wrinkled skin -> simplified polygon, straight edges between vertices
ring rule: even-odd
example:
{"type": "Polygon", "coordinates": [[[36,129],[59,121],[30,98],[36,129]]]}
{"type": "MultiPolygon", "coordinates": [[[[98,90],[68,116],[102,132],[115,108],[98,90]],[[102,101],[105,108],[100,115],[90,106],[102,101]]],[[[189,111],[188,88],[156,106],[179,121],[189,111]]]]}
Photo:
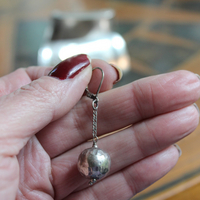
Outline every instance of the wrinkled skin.
{"type": "Polygon", "coordinates": [[[86,86],[90,83],[90,90],[95,92],[101,76],[98,72],[94,72],[90,82],[92,71],[90,66],[83,71],[73,79],[62,81],[46,76],[51,68],[32,67],[25,69],[20,69],[0,79],[0,155],[0,200],[8,199],[47,200],[54,199],[59,200],[64,199],[68,200],[81,199],[93,200],[129,199],[137,193],[147,187],[160,178],[173,168],[179,158],[179,154],[173,144],[189,134],[197,127],[199,120],[198,112],[192,104],[200,97],[200,81],[192,72],[180,71],[150,77],[136,81],[120,88],[110,90],[117,78],[116,71],[105,62],[98,60],[92,60],[92,67],[100,66],[105,72],[105,79],[101,90],[98,117],[98,135],[101,135],[127,127],[127,128],[99,140],[98,147],[108,152],[112,161],[111,171],[108,176],[91,187],[88,186],[88,181],[77,172],[77,160],[81,151],[92,146],[91,142],[87,142],[92,136],[91,126],[92,120],[92,114],[91,99],[82,96],[86,86]]]}

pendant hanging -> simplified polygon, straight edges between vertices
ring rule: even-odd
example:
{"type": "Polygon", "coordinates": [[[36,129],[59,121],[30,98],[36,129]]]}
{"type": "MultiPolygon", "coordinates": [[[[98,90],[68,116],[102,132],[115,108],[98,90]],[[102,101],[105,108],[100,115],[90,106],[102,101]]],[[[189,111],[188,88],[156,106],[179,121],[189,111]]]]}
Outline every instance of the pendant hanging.
{"type": "Polygon", "coordinates": [[[103,81],[104,75],[104,73],[102,69],[98,67],[97,67],[92,70],[99,69],[102,73],[102,78],[98,89],[96,94],[92,94],[86,87],[86,93],[89,98],[93,99],[92,105],[93,109],[93,124],[92,128],[93,132],[93,146],[90,148],[84,150],[79,156],[78,160],[78,164],[77,164],[79,172],[88,179],[90,180],[88,185],[93,185],[96,181],[101,179],[107,175],[109,173],[111,164],[111,160],[109,154],[108,154],[104,151],[103,150],[98,148],[97,144],[98,140],[97,133],[97,119],[98,101],[99,103],[98,95],[103,81]]]}

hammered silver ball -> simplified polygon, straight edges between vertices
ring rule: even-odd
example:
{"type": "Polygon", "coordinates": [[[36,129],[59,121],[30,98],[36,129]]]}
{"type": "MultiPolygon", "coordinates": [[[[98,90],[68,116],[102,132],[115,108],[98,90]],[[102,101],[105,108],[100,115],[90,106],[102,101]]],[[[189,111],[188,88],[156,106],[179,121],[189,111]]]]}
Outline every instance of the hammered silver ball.
{"type": "Polygon", "coordinates": [[[100,149],[95,147],[90,147],[92,148],[85,149],[80,155],[78,159],[78,164],[77,164],[79,172],[84,176],[89,179],[90,179],[90,183],[89,184],[91,185],[100,179],[107,175],[110,170],[111,162],[110,156],[104,151],[100,149]]]}

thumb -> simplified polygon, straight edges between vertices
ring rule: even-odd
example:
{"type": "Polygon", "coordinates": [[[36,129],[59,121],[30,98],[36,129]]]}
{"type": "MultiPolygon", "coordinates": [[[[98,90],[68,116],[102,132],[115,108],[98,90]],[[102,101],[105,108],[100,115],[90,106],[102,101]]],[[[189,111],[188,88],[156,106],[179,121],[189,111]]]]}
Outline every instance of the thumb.
{"type": "Polygon", "coordinates": [[[0,130],[0,155],[10,156],[17,155],[32,135],[36,134],[40,130],[52,121],[56,120],[64,115],[72,109],[74,105],[78,102],[90,80],[92,71],[91,62],[87,55],[82,54],[70,58],[60,63],[49,73],[49,76],[45,76],[32,82],[28,85],[24,86],[20,89],[6,96],[0,97],[0,119],[1,125],[0,130]]]}

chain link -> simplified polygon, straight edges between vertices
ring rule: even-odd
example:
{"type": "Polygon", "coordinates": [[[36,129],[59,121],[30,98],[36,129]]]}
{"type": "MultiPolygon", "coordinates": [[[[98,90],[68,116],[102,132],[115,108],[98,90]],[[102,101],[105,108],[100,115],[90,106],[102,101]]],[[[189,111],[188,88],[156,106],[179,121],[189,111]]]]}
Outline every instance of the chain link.
{"type": "Polygon", "coordinates": [[[99,100],[97,96],[96,99],[94,99],[92,103],[93,111],[93,122],[92,126],[93,140],[93,146],[96,146],[97,140],[98,142],[97,131],[97,117],[98,103],[99,100]]]}

